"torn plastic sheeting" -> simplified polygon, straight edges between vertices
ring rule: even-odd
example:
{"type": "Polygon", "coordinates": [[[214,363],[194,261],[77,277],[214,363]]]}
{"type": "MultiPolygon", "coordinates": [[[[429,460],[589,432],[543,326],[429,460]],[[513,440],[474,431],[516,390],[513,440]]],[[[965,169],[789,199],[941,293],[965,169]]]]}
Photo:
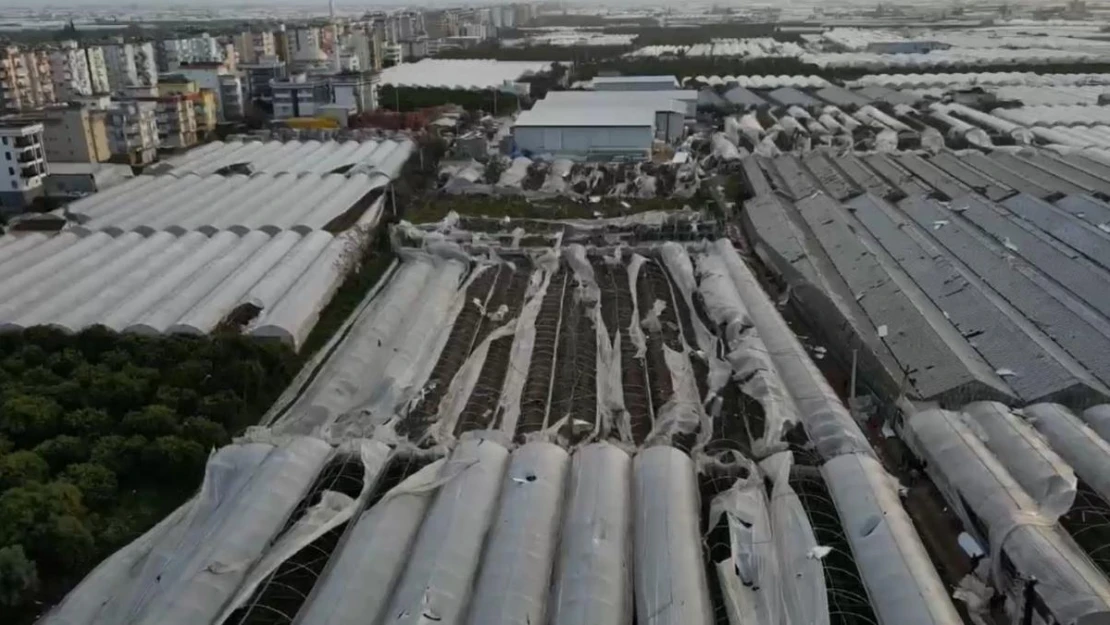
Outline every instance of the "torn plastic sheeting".
{"type": "Polygon", "coordinates": [[[532,164],[532,160],[524,156],[520,156],[513,159],[509,167],[503,171],[497,183],[497,186],[506,187],[521,187],[524,180],[528,176],[528,171],[532,164]]]}
{"type": "Polygon", "coordinates": [[[639,360],[645,357],[647,351],[646,338],[641,325],[639,296],[639,291],[637,287],[639,272],[647,259],[639,254],[633,254],[627,269],[627,275],[633,307],[630,324],[628,329],[631,342],[636,349],[635,356],[639,360]]]}
{"type": "Polygon", "coordinates": [[[760,462],[761,471],[773,482],[770,503],[770,518],[774,532],[775,546],[780,564],[781,580],[785,614],[784,623],[815,625],[828,625],[830,621],[828,598],[823,566],[820,558],[812,557],[819,547],[806,511],[789,481],[793,460],[792,452],[779,452],[760,462]]]}
{"type": "Polygon", "coordinates": [[[250,567],[264,552],[332,453],[332,447],[319,439],[296,437],[275,440],[276,444],[257,442],[236,443],[223,448],[211,456],[200,492],[191,502],[182,523],[168,531],[154,544],[130,582],[117,592],[90,623],[109,625],[121,623],[174,625],[211,622],[235,592],[250,567]]]}
{"type": "Polygon", "coordinates": [[[729,528],[732,569],[726,570],[718,569],[721,586],[728,590],[726,608],[733,625],[751,624],[770,625],[783,622],[783,598],[781,586],[782,576],[766,494],[763,485],[763,477],[755,466],[749,462],[750,473],[747,478],[736,480],[728,490],[717,495],[710,503],[707,532],[716,527],[723,516],[729,528]]]}
{"type": "Polygon", "coordinates": [[[725,356],[732,369],[732,375],[745,393],[757,401],[763,409],[765,422],[762,438],[758,441],[756,453],[760,455],[773,452],[779,445],[784,431],[798,420],[798,415],[775,364],[768,355],[768,350],[726,266],[720,257],[712,253],[697,256],[697,268],[700,281],[699,290],[708,316],[714,323],[724,327],[724,339],[728,352],[725,356]]]}
{"type": "Polygon", "coordinates": [[[359,391],[364,388],[372,388],[379,378],[379,367],[384,365],[386,359],[378,357],[381,350],[402,335],[398,331],[410,313],[412,304],[425,289],[425,284],[434,271],[433,259],[424,255],[401,263],[394,276],[383,289],[358,316],[346,336],[322,366],[321,371],[286,413],[285,420],[293,420],[306,425],[307,432],[331,422],[340,414],[361,403],[359,391]]]}
{"type": "MultiPolygon", "coordinates": [[[[501,430],[511,436],[515,433],[521,410],[521,398],[535,344],[536,324],[541,306],[554,273],[551,269],[542,265],[549,264],[541,260],[538,264],[542,267],[532,274],[530,286],[517,323],[509,358],[509,363],[495,413],[501,415],[501,430]]],[[[551,250],[545,253],[557,268],[557,251],[551,250]]]]}
{"type": "Polygon", "coordinates": [[[438,478],[446,461],[438,460],[426,466],[386,493],[375,505],[363,512],[306,602],[299,615],[300,622],[316,625],[361,625],[378,622],[409,557],[413,543],[438,486],[438,478]]]}
{"type": "Polygon", "coordinates": [[[697,448],[703,447],[712,435],[712,426],[704,411],[697,387],[693,368],[687,356],[664,345],[663,349],[664,359],[672,381],[673,394],[661,407],[656,407],[654,425],[644,445],[661,444],[673,444],[675,436],[698,432],[697,448]]]}
{"type": "Polygon", "coordinates": [[[970,420],[971,429],[1048,516],[1057,518],[1069,510],[1075,501],[1077,480],[1072,468],[1060,458],[1031,426],[1012,414],[1005,405],[995,402],[975,402],[964,407],[962,411],[970,420]]]}
{"type": "Polygon", "coordinates": [[[550,625],[631,625],[633,616],[630,565],[632,509],[631,492],[631,459],[623,450],[606,443],[596,443],[581,448],[574,454],[569,478],[551,609],[550,625]]]}
{"type": "Polygon", "coordinates": [[[711,143],[713,154],[724,161],[729,162],[739,160],[744,156],[737,146],[729,140],[725,134],[719,132],[713,134],[711,138],[711,143]]]}
{"type": "Polygon", "coordinates": [[[351,433],[368,433],[377,425],[394,416],[397,410],[415,394],[425,379],[423,358],[438,358],[439,350],[428,349],[461,308],[454,304],[465,299],[465,292],[459,284],[466,266],[452,260],[434,260],[432,273],[417,297],[404,310],[391,300],[386,300],[391,315],[401,315],[402,319],[391,335],[384,334],[386,327],[381,327],[382,333],[373,332],[375,344],[367,344],[365,356],[373,364],[373,368],[361,369],[352,362],[349,379],[360,392],[342,404],[348,408],[333,421],[324,423],[331,436],[345,436],[351,433]],[[383,345],[374,349],[379,338],[383,345]]]}
{"type": "Polygon", "coordinates": [[[461,366],[451,381],[439,405],[435,423],[428,429],[428,434],[436,443],[448,443],[454,439],[454,431],[459,417],[471,397],[483,368],[490,348],[493,342],[514,335],[517,329],[517,319],[513,319],[494,329],[473,350],[461,366]]]}
{"type": "Polygon", "coordinates": [[[729,240],[721,239],[710,246],[708,253],[720,255],[758,333],[769,353],[784,387],[792,399],[808,436],[820,455],[826,460],[844,453],[864,453],[872,456],[872,450],[861,430],[804,349],[749,269],[742,261],[729,240]]]}
{"type": "Polygon", "coordinates": [[[222,623],[237,609],[247,604],[260,586],[284,563],[321,536],[347,522],[366,501],[372,488],[385,467],[391,452],[388,446],[380,442],[362,439],[345,442],[350,451],[357,451],[363,470],[363,481],[360,493],[356,499],[339,492],[328,490],[322,491],[320,501],[305,511],[303,516],[284,532],[252,569],[241,585],[235,597],[227,606],[215,622],[222,623]]]}
{"type": "Polygon", "coordinates": [[[892,478],[872,456],[861,454],[842,454],[828,460],[821,468],[821,473],[836,509],[871,604],[881,625],[960,625],[962,621],[952,603],[912,522],[902,506],[892,478]]]}
{"type": "Polygon", "coordinates": [[[460,466],[465,468],[441,487],[427,514],[411,552],[407,567],[393,594],[389,610],[382,621],[382,625],[417,625],[433,621],[445,625],[460,625],[464,620],[473,581],[476,577],[483,543],[493,518],[509,454],[505,447],[493,441],[476,437],[466,437],[458,443],[442,471],[451,474],[460,466]]]}
{"type": "Polygon", "coordinates": [[[114,609],[116,596],[127,594],[130,584],[134,581],[131,575],[149,555],[154,547],[163,540],[169,540],[180,534],[194,501],[189,501],[179,507],[148,531],[104,560],[39,621],[43,625],[85,625],[110,622],[101,618],[102,613],[114,609]]]}
{"type": "Polygon", "coordinates": [[[634,559],[636,614],[641,625],[711,625],[714,621],[703,559],[698,523],[700,508],[694,465],[687,455],[670,446],[656,446],[640,452],[633,463],[635,513],[634,532],[634,559]]]}
{"type": "Polygon", "coordinates": [[[874,150],[881,152],[895,152],[898,148],[898,137],[896,131],[889,129],[882,129],[876,136],[874,140],[874,150]]]}
{"type": "Polygon", "coordinates": [[[664,264],[682,294],[687,307],[697,343],[697,348],[708,358],[715,352],[716,338],[705,326],[696,311],[693,294],[698,290],[697,282],[694,276],[694,268],[689,255],[684,246],[672,241],[664,242],[660,249],[660,254],[664,264]]]}
{"type": "Polygon", "coordinates": [[[974,512],[980,527],[985,527],[990,543],[990,559],[992,563],[992,580],[996,588],[1011,588],[1010,580],[1004,579],[1001,558],[1003,551],[1018,576],[1036,578],[1039,582],[1035,590],[1055,620],[1064,623],[1097,622],[1110,617],[1110,583],[1052,517],[1047,516],[955,413],[941,410],[926,410],[912,416],[906,425],[905,440],[926,465],[926,471],[950,505],[961,517],[969,531],[978,526],[971,524],[969,512],[974,512]]]}
{"type": "Polygon", "coordinates": [[[1051,448],[1067,462],[1081,479],[1105,501],[1110,502],[1110,444],[1066,408],[1057,404],[1038,404],[1024,408],[1021,412],[1038,432],[1044,436],[1051,448]]]}
{"type": "Polygon", "coordinates": [[[502,484],[498,515],[490,531],[483,557],[481,572],[473,591],[468,621],[469,625],[518,625],[546,623],[547,604],[558,541],[560,515],[564,496],[567,470],[570,462],[568,453],[554,444],[535,442],[520,447],[512,455],[502,484]]]}

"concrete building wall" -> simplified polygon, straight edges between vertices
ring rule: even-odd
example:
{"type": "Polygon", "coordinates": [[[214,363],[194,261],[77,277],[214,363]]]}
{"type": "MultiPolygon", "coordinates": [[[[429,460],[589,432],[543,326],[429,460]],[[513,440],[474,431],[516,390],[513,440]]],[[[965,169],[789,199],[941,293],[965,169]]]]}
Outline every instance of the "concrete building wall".
{"type": "Polygon", "coordinates": [[[0,206],[6,213],[25,208],[37,197],[43,194],[43,182],[48,172],[48,168],[43,143],[43,124],[31,124],[22,126],[0,127],[0,206]]]}
{"type": "Polygon", "coordinates": [[[61,49],[50,52],[49,57],[51,76],[56,96],[59,101],[71,101],[79,96],[91,96],[94,90],[87,57],[84,51],[78,47],[76,42],[69,41],[61,43],[61,49]]]}
{"type": "Polygon", "coordinates": [[[519,150],[535,154],[555,154],[584,159],[594,156],[617,155],[626,155],[645,158],[649,158],[654,137],[652,126],[632,127],[573,127],[565,126],[535,127],[514,127],[513,134],[516,145],[519,150]]]}
{"type": "Polygon", "coordinates": [[[50,109],[45,113],[43,141],[46,155],[49,161],[64,162],[79,162],[94,163],[107,161],[111,155],[104,112],[92,111],[84,107],[74,106],[64,108],[50,109]]]}

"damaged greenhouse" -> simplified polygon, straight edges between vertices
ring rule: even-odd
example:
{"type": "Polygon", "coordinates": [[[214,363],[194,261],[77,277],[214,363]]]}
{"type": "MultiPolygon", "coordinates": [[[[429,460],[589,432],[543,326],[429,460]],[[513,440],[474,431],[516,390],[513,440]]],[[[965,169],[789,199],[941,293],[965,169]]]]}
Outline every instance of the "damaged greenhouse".
{"type": "Polygon", "coordinates": [[[719,238],[718,225],[697,214],[648,215],[603,220],[498,224],[452,216],[438,224],[395,226],[398,260],[344,328],[271,411],[267,424],[213,455],[201,494],[156,528],[106,561],[42,620],[49,625],[136,623],[304,623],[613,624],[808,623],[957,624],[959,617],[885,470],[861,431],[731,242],[719,238]]]}

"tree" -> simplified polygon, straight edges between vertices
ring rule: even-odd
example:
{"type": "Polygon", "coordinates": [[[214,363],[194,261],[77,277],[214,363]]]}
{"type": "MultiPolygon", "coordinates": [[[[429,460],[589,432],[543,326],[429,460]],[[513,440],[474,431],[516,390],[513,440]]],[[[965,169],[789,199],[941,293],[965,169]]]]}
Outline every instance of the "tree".
{"type": "Polygon", "coordinates": [[[163,480],[184,487],[195,487],[203,470],[207,457],[207,452],[201,444],[175,436],[163,436],[153,441],[143,455],[143,463],[153,475],[163,480]]]}
{"type": "Polygon", "coordinates": [[[136,444],[135,437],[128,438],[118,435],[109,435],[101,438],[94,443],[90,457],[91,462],[107,467],[113,471],[119,476],[127,476],[135,472],[139,465],[139,457],[136,453],[136,446],[146,447],[146,438],[139,436],[136,444]]]}
{"type": "Polygon", "coordinates": [[[48,484],[32,482],[23,486],[9,489],[0,495],[0,544],[22,544],[30,556],[46,570],[72,571],[78,569],[93,553],[92,533],[82,523],[86,513],[78,487],[66,482],[52,482],[48,484]]]}
{"type": "Polygon", "coordinates": [[[103,409],[89,408],[84,408],[68,412],[62,417],[63,428],[68,432],[87,436],[97,434],[107,433],[113,425],[113,419],[103,409]]]}
{"type": "Polygon", "coordinates": [[[42,442],[34,448],[34,452],[44,459],[54,472],[58,472],[68,465],[86,461],[90,452],[88,444],[82,439],[72,435],[62,435],[42,442]]]}
{"type": "Polygon", "coordinates": [[[38,589],[38,577],[35,563],[26,556],[22,545],[11,545],[0,549],[0,606],[11,608],[17,607],[29,601],[32,595],[38,589]]]}
{"type": "Polygon", "coordinates": [[[183,423],[181,435],[185,438],[199,443],[207,450],[221,447],[229,443],[230,439],[225,428],[220,424],[203,417],[190,417],[183,423]]]}
{"type": "Polygon", "coordinates": [[[26,444],[33,444],[50,437],[56,433],[62,408],[53,400],[45,397],[21,394],[15,394],[0,404],[0,432],[5,434],[14,441],[26,444]]]}
{"type": "Polygon", "coordinates": [[[172,409],[161,405],[149,405],[139,411],[128,413],[121,422],[121,426],[124,432],[132,434],[137,434],[153,438],[160,436],[176,434],[178,430],[178,416],[172,409]]]}
{"type": "Polygon", "coordinates": [[[46,480],[50,472],[48,463],[41,457],[33,451],[24,450],[10,453],[0,457],[0,490],[21,486],[30,482],[40,482],[46,480]]]}
{"type": "Polygon", "coordinates": [[[80,463],[68,466],[64,473],[64,479],[78,488],[82,494],[83,502],[94,508],[102,508],[114,502],[117,496],[118,482],[116,475],[112,470],[102,465],[94,463],[80,463]]]}

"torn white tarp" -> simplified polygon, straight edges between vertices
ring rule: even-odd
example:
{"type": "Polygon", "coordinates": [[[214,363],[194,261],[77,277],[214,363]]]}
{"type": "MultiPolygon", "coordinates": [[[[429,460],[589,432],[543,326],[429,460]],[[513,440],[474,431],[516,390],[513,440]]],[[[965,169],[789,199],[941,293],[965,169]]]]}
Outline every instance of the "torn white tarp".
{"type": "Polygon", "coordinates": [[[823,375],[817,368],[761,286],[727,239],[720,239],[706,250],[708,255],[717,254],[722,259],[749,314],[751,321],[768,351],[785,388],[794,401],[800,419],[809,438],[823,458],[828,459],[843,453],[873,453],[863,434],[823,375]]]}
{"type": "Polygon", "coordinates": [[[724,340],[727,350],[725,357],[731,366],[733,379],[739,383],[743,391],[763,407],[765,424],[763,434],[754,451],[759,457],[772,452],[779,446],[784,431],[798,420],[796,410],[786,391],[775,365],[769,356],[760,331],[755,325],[722,258],[711,252],[695,256],[699,280],[699,293],[710,320],[718,326],[724,328],[724,340]]]}
{"type": "Polygon", "coordinates": [[[212,622],[239,587],[251,566],[262,557],[332,452],[332,447],[320,439],[293,436],[265,442],[248,441],[223,447],[210,458],[200,493],[187,506],[187,512],[158,536],[145,555],[140,556],[129,569],[115,571],[118,576],[107,594],[101,578],[93,577],[91,586],[79,585],[61,605],[42,622],[52,625],[116,625],[123,623],[150,625],[187,625],[212,622]],[[98,593],[95,601],[82,597],[87,592],[98,593]]]}
{"type": "Polygon", "coordinates": [[[511,165],[503,171],[497,183],[498,186],[505,187],[513,187],[520,188],[532,164],[532,160],[523,156],[519,156],[512,160],[511,165]]]}
{"type": "Polygon", "coordinates": [[[405,571],[392,597],[389,610],[382,621],[383,625],[421,625],[433,622],[443,625],[461,625],[464,621],[472,585],[477,573],[481,550],[495,510],[509,453],[504,447],[495,441],[475,436],[461,439],[440,473],[451,477],[441,487],[422,525],[405,571]]]}
{"type": "Polygon", "coordinates": [[[354,498],[339,492],[328,490],[323,491],[319,502],[307,509],[301,517],[294,522],[267,551],[263,557],[252,569],[240,587],[235,597],[225,608],[216,622],[221,624],[237,609],[245,605],[255,594],[259,586],[269,578],[285,562],[324,534],[347,522],[366,501],[373,486],[383,470],[390,456],[391,450],[385,443],[363,439],[346,441],[339,453],[352,455],[356,454],[363,467],[363,479],[360,493],[354,498]]]}
{"type": "Polygon", "coordinates": [[[990,559],[993,565],[992,580],[996,589],[1016,589],[1019,594],[1022,586],[1007,578],[1002,562],[1003,552],[1016,573],[1023,578],[1034,577],[1039,581],[1034,591],[1057,622],[1064,623],[1102,622],[1110,617],[1110,583],[1052,517],[1047,516],[956,413],[940,410],[928,410],[916,413],[909,418],[904,434],[905,441],[925,464],[926,471],[952,508],[961,517],[968,532],[985,529],[990,545],[990,559]]]}
{"type": "Polygon", "coordinates": [[[755,466],[749,462],[750,470],[747,478],[737,480],[730,489],[716,496],[710,505],[707,531],[712,531],[723,520],[727,523],[730,539],[732,568],[724,569],[718,565],[719,582],[726,591],[726,610],[731,624],[738,625],[753,623],[763,625],[783,622],[783,598],[781,584],[781,570],[775,542],[775,530],[772,523],[762,475],[755,466]]]}
{"type": "Polygon", "coordinates": [[[793,460],[792,452],[779,452],[760,462],[761,471],[771,480],[770,517],[774,533],[774,540],[780,567],[782,595],[786,617],[783,622],[792,624],[829,625],[830,618],[825,576],[821,558],[813,556],[823,548],[818,545],[806,511],[789,481],[793,460]]]}
{"type": "Polygon", "coordinates": [[[642,451],[636,456],[633,467],[635,512],[634,529],[634,558],[636,614],[639,625],[711,625],[714,621],[702,555],[698,523],[700,509],[694,464],[686,454],[670,446],[657,446],[642,451]]]}
{"type": "Polygon", "coordinates": [[[317,625],[359,625],[378,622],[406,563],[423,518],[441,481],[440,475],[446,460],[439,460],[421,469],[384,494],[378,502],[361,514],[355,526],[301,610],[301,622],[317,625]]]}
{"type": "Polygon", "coordinates": [[[502,486],[498,513],[491,528],[482,560],[482,569],[474,589],[468,621],[469,625],[520,625],[529,623],[546,624],[547,603],[556,551],[566,476],[570,461],[566,451],[552,443],[536,442],[522,446],[513,453],[502,486]]]}
{"type": "Polygon", "coordinates": [[[1057,404],[1037,404],[1023,409],[1022,413],[1039,433],[1044,436],[1051,448],[1063,458],[1080,478],[1105,501],[1110,501],[1110,444],[1066,408],[1057,404]]]}
{"type": "Polygon", "coordinates": [[[881,625],[958,625],[962,622],[946,591],[912,522],[901,505],[895,482],[873,456],[861,454],[841,454],[827,461],[821,468],[821,473],[837,511],[870,602],[881,625]]]}
{"type": "Polygon", "coordinates": [[[633,616],[630,550],[632,514],[631,487],[631,460],[627,453],[608,443],[595,443],[579,449],[574,455],[569,478],[552,602],[550,625],[631,625],[633,616]]]}
{"type": "Polygon", "coordinates": [[[1098,433],[1103,440],[1110,442],[1110,405],[1100,405],[1089,408],[1082,413],[1081,417],[1086,424],[1097,433],[1098,433]]]}
{"type": "Polygon", "coordinates": [[[1071,508],[1075,500],[1077,480],[1072,468],[1054,452],[1039,434],[1029,425],[1013,414],[1005,405],[995,402],[975,402],[964,407],[962,413],[969,417],[972,430],[1025,490],[1042,508],[1046,515],[1057,518],[1071,508]]]}

